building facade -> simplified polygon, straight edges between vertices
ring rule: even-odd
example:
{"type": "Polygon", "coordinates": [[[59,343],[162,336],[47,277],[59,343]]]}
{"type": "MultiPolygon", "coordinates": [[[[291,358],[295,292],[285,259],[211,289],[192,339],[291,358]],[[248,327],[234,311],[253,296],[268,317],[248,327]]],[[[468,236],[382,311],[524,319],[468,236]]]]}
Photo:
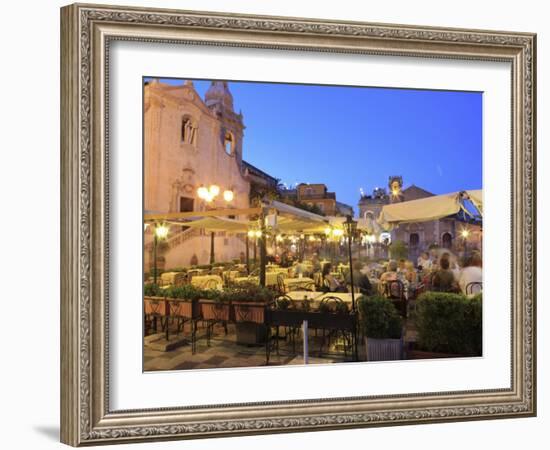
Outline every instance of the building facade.
{"type": "Polygon", "coordinates": [[[353,207],[337,201],[335,192],[328,192],[328,189],[326,185],[322,183],[301,183],[297,185],[295,192],[296,198],[298,202],[306,205],[311,208],[315,206],[322,213],[327,216],[353,215],[353,207]]]}
{"type": "MultiPolygon", "coordinates": [[[[243,116],[233,111],[233,99],[226,81],[213,81],[203,101],[190,80],[176,86],[153,80],[144,85],[144,208],[146,212],[163,213],[200,211],[213,208],[248,208],[251,182],[243,166],[242,154],[244,129],[243,116]],[[214,184],[223,192],[229,189],[235,194],[230,202],[226,202],[223,195],[218,195],[208,206],[198,195],[197,190],[202,186],[208,187],[214,184]]],[[[167,268],[208,263],[210,259],[210,235],[201,230],[194,230],[172,225],[168,239],[161,246],[160,264],[167,268]]],[[[216,232],[215,251],[217,260],[224,261],[240,257],[245,248],[242,236],[216,232]]],[[[145,232],[145,270],[152,264],[151,244],[152,234],[145,232]]]]}

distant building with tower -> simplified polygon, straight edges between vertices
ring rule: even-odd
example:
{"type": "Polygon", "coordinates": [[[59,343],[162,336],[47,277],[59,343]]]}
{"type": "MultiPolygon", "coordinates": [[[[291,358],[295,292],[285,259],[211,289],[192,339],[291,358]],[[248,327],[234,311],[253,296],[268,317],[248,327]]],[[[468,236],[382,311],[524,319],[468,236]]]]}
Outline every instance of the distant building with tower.
{"type": "MultiPolygon", "coordinates": [[[[480,223],[466,220],[460,214],[436,220],[416,223],[402,224],[391,230],[391,242],[402,241],[407,246],[409,253],[409,259],[416,261],[421,252],[426,251],[433,246],[446,248],[457,254],[464,251],[466,245],[469,250],[476,248],[481,249],[482,232],[480,223]],[[463,238],[461,233],[465,229],[469,230],[467,239],[463,238]]],[[[389,176],[387,188],[378,187],[373,190],[372,194],[363,194],[358,203],[360,217],[377,219],[384,205],[402,202],[406,202],[436,195],[413,184],[403,189],[403,178],[399,176],[389,176]]]]}

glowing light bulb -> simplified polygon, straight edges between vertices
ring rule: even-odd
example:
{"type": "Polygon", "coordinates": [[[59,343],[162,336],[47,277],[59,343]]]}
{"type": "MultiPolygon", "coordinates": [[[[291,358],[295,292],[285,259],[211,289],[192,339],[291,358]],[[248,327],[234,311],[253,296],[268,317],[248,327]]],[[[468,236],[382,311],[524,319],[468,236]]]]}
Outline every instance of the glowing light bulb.
{"type": "Polygon", "coordinates": [[[202,199],[206,199],[209,193],[208,189],[204,186],[200,186],[197,190],[197,195],[202,199]]]}
{"type": "Polygon", "coordinates": [[[220,187],[214,184],[209,187],[209,193],[211,194],[212,198],[218,196],[220,192],[220,187]]]}
{"type": "Polygon", "coordinates": [[[155,234],[158,239],[164,239],[168,236],[169,228],[168,226],[164,224],[159,224],[161,225],[157,225],[155,229],[155,234]]]}
{"type": "Polygon", "coordinates": [[[225,190],[223,194],[223,197],[226,202],[231,202],[234,198],[234,194],[232,190],[225,190]]]}

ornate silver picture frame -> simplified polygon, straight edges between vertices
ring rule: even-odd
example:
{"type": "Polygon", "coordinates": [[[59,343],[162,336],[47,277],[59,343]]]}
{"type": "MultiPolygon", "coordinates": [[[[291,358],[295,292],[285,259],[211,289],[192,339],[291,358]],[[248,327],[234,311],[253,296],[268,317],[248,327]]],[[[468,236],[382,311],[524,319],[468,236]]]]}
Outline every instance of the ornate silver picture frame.
{"type": "Polygon", "coordinates": [[[535,416],[536,410],[536,165],[536,35],[528,33],[424,27],[231,14],[75,4],[61,9],[61,404],[61,441],[74,446],[173,439],[182,439],[394,425],[535,416]],[[108,237],[109,215],[109,53],[112,43],[120,40],[169,44],[196,44],[232,47],[447,59],[470,61],[501,61],[511,64],[511,128],[512,132],[511,217],[511,384],[508,388],[329,399],[315,399],[118,411],[110,407],[109,362],[109,241],[108,237]]]}

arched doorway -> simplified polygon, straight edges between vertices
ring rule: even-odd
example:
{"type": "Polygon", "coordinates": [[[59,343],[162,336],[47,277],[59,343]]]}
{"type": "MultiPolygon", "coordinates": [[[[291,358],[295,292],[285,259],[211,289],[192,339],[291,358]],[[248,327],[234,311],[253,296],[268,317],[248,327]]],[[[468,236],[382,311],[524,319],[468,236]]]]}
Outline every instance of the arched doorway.
{"type": "Polygon", "coordinates": [[[451,249],[452,247],[452,239],[453,239],[451,234],[447,232],[445,232],[442,236],[442,247],[447,249],[451,249]]]}
{"type": "Polygon", "coordinates": [[[418,259],[419,253],[419,234],[415,232],[409,234],[409,259],[414,262],[418,259]]]}

